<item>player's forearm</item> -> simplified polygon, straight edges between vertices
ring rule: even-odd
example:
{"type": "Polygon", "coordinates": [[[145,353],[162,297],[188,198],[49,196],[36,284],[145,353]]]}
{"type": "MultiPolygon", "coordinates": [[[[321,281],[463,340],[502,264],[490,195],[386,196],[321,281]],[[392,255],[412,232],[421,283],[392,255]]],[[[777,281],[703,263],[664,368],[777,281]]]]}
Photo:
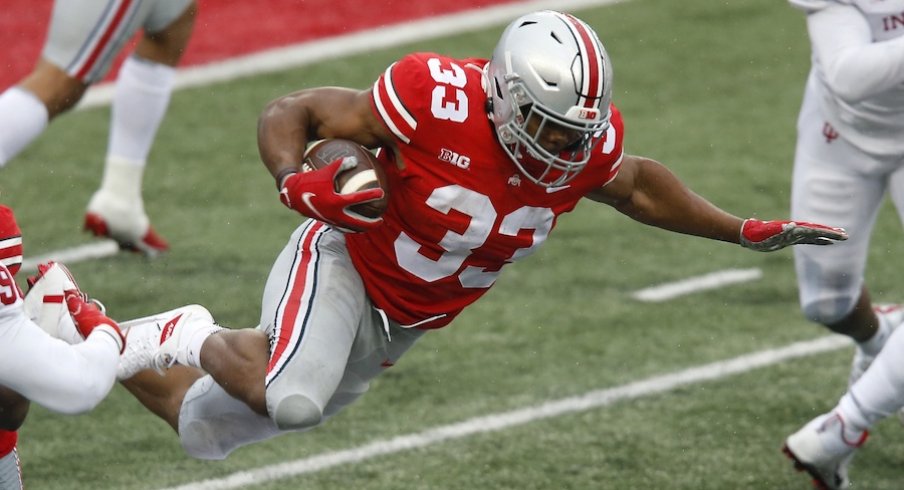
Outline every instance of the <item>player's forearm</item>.
{"type": "Polygon", "coordinates": [[[9,377],[0,379],[0,383],[19,393],[34,402],[54,411],[69,414],[79,413],[92,409],[105,397],[115,382],[116,369],[119,359],[119,347],[113,338],[101,332],[93,333],[85,342],[73,346],[48,335],[35,324],[20,324],[16,332],[16,352],[0,353],[4,358],[0,365],[0,371],[9,377]]]}
{"type": "Polygon", "coordinates": [[[617,206],[619,211],[640,222],[675,232],[729,242],[738,243],[742,220],[720,209],[692,191],[664,166],[652,160],[642,160],[638,167],[634,192],[631,199],[617,206]]]}
{"type": "Polygon", "coordinates": [[[13,431],[17,430],[24,423],[29,407],[29,401],[24,397],[18,393],[4,386],[0,386],[0,430],[13,431]]]}
{"type": "Polygon", "coordinates": [[[295,93],[272,101],[263,111],[258,122],[258,146],[261,159],[265,166],[275,179],[287,168],[297,168],[302,160],[309,136],[309,126],[308,117],[303,105],[299,103],[300,93],[295,93]]]}

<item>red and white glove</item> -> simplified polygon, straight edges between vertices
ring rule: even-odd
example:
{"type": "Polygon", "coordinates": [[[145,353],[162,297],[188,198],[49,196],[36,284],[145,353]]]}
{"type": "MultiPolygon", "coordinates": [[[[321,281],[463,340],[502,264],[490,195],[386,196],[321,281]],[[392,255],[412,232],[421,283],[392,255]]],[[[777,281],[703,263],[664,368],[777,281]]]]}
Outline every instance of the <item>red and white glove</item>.
{"type": "Polygon", "coordinates": [[[125,339],[117,323],[105,315],[95,304],[87,302],[78,290],[72,289],[64,291],[64,297],[69,311],[80,334],[86,339],[95,331],[103,332],[111,336],[119,347],[121,354],[124,350],[125,344],[125,339]]]}
{"type": "Polygon", "coordinates": [[[281,202],[288,207],[308,217],[320,220],[346,232],[359,232],[374,228],[382,222],[382,218],[366,218],[347,209],[351,206],[383,198],[385,192],[379,188],[365,190],[347,194],[338,194],[335,189],[335,179],[338,174],[355,166],[355,159],[345,158],[336,160],[321,169],[293,173],[283,179],[280,195],[281,202]]]}
{"type": "Polygon", "coordinates": [[[740,238],[740,245],[756,251],[769,252],[777,250],[793,245],[801,244],[824,245],[830,245],[838,241],[846,240],[848,236],[845,229],[806,222],[784,221],[762,221],[754,219],[747,219],[742,223],[740,238]]]}

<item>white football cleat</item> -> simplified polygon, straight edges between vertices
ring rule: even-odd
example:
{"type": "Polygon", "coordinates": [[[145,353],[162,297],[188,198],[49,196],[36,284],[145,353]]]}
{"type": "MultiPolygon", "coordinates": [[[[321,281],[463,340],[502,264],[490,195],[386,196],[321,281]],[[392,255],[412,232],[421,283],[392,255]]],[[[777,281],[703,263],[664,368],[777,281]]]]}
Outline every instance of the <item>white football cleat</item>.
{"type": "Polygon", "coordinates": [[[119,324],[126,338],[126,349],[121,357],[117,372],[117,379],[121,381],[130,378],[141,370],[154,369],[161,373],[177,362],[186,363],[185,346],[180,345],[180,339],[188,340],[187,332],[192,332],[199,328],[210,328],[215,326],[212,316],[207,309],[199,305],[187,305],[170,311],[124,322],[119,324]],[[180,356],[180,347],[183,352],[180,356]]]}
{"type": "MultiPolygon", "coordinates": [[[[190,360],[198,357],[200,352],[191,352],[191,340],[195,333],[202,332],[206,333],[205,337],[223,329],[215,321],[207,309],[199,305],[190,305],[183,308],[184,312],[180,314],[178,318],[171,319],[164,327],[161,337],[162,341],[158,353],[159,362],[167,368],[171,367],[177,363],[181,365],[200,367],[190,360]]],[[[195,347],[200,349],[201,343],[195,347]]]]}
{"type": "MultiPolygon", "coordinates": [[[[888,326],[888,333],[886,340],[897,327],[904,323],[904,305],[896,304],[876,304],[873,308],[880,322],[888,326]]],[[[848,387],[852,386],[863,374],[869,368],[876,356],[865,353],[858,345],[855,350],[848,382],[848,387]]]]}
{"type": "Polygon", "coordinates": [[[29,286],[24,302],[24,309],[27,316],[49,334],[70,344],[77,344],[84,340],[77,329],[64,300],[64,291],[74,289],[81,293],[69,270],[62,264],[53,261],[38,265],[38,275],[28,278],[27,282],[29,286]]]}
{"type": "Polygon", "coordinates": [[[818,416],[795,433],[788,437],[782,450],[794,463],[797,471],[807,471],[813,479],[814,488],[822,490],[835,490],[849,488],[848,466],[857,448],[862,447],[868,436],[867,430],[853,436],[845,434],[845,422],[837,411],[818,416]]]}
{"type": "Polygon", "coordinates": [[[165,240],[159,236],[150,224],[149,219],[144,210],[142,201],[125,199],[104,190],[97,190],[89,202],[84,222],[84,229],[98,236],[108,237],[116,241],[122,249],[137,251],[150,257],[154,257],[168,250],[169,246],[165,240]]]}

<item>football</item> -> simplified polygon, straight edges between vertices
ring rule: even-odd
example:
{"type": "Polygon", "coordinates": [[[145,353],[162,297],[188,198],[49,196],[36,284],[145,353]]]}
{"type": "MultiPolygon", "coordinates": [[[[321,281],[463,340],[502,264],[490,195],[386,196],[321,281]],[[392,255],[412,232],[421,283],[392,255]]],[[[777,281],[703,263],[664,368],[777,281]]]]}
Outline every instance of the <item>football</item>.
{"type": "Polygon", "coordinates": [[[335,189],[338,194],[347,194],[367,189],[382,188],[385,196],[381,199],[351,206],[349,210],[369,218],[379,218],[387,208],[389,195],[386,176],[381,165],[377,162],[374,154],[367,149],[350,140],[338,139],[325,139],[312,144],[306,151],[302,164],[302,170],[306,172],[322,168],[338,159],[348,157],[354,157],[358,163],[355,167],[341,172],[336,176],[335,189]]]}

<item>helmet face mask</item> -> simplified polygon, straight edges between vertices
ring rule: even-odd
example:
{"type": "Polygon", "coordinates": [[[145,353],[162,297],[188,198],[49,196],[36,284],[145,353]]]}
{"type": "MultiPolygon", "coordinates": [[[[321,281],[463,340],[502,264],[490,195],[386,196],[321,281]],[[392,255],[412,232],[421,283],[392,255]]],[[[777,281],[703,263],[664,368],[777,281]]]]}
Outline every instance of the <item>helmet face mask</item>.
{"type": "Polygon", "coordinates": [[[581,21],[569,15],[550,11],[544,11],[523,16],[515,21],[506,29],[485,70],[488,95],[492,102],[491,119],[503,148],[524,176],[543,187],[561,186],[576,176],[588,162],[593,149],[608,127],[611,96],[611,66],[604,48],[590,28],[581,21]]]}

